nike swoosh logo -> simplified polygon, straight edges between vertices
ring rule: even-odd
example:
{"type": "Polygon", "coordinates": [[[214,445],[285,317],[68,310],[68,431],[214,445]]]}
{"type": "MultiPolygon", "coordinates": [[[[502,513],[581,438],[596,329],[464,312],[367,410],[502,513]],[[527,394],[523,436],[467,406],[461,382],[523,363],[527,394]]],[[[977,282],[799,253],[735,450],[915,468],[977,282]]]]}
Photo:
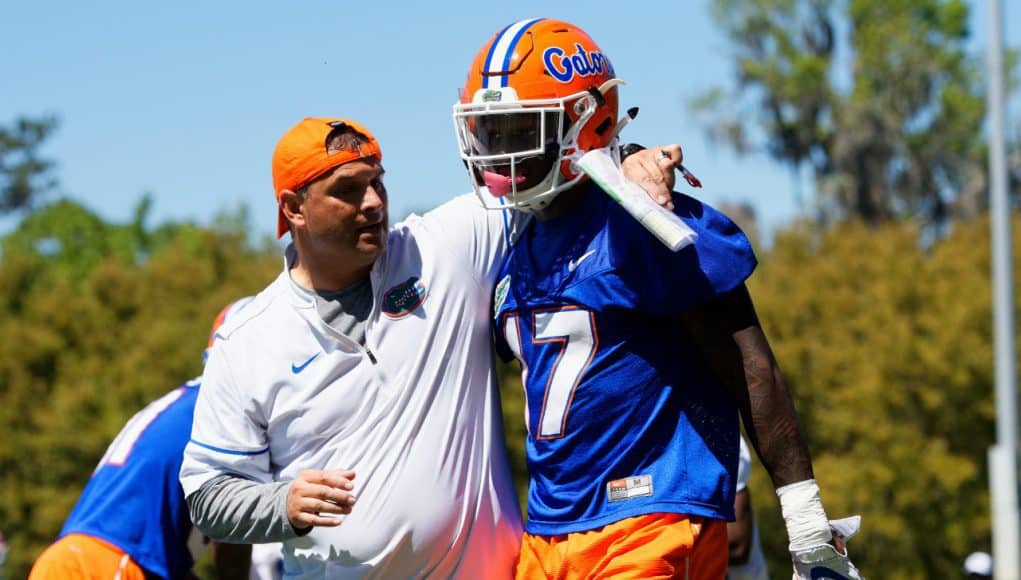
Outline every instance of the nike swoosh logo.
{"type": "Polygon", "coordinates": [[[317,353],[300,365],[296,365],[292,363],[292,370],[291,368],[293,374],[298,374],[301,372],[319,356],[319,353],[317,353]]]}
{"type": "Polygon", "coordinates": [[[580,264],[583,261],[595,253],[595,250],[591,250],[574,260],[570,260],[568,264],[568,268],[569,272],[574,272],[580,264]]]}

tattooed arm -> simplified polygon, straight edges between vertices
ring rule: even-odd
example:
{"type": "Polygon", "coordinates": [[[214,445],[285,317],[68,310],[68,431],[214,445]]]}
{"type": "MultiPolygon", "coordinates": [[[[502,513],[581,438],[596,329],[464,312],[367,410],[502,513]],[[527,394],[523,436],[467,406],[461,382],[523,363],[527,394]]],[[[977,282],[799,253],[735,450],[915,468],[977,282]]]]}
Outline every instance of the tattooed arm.
{"type": "Polygon", "coordinates": [[[707,358],[713,369],[727,386],[740,412],[749,439],[776,488],[813,478],[811,461],[804,434],[790,392],[762,330],[746,287],[742,286],[706,305],[683,315],[682,320],[691,338],[707,358]]]}
{"type": "Polygon", "coordinates": [[[831,526],[821,502],[805,438],[791,394],[762,330],[746,287],[742,286],[682,316],[682,321],[690,336],[732,395],[743,420],[748,437],[757,452],[777,491],[790,543],[796,579],[816,578],[820,570],[834,571],[840,575],[826,576],[860,580],[860,574],[847,557],[844,541],[857,531],[860,518],[854,517],[843,521],[848,527],[843,533],[831,526]]]}

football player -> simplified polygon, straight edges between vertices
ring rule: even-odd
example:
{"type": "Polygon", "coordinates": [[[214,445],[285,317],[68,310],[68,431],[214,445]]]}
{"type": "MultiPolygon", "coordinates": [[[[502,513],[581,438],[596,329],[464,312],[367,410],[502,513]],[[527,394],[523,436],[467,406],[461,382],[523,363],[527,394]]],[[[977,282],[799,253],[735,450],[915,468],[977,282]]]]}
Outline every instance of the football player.
{"type": "MultiPolygon", "coordinates": [[[[154,401],[132,417],[107,449],[64,525],[56,542],[46,549],[35,562],[30,575],[31,580],[63,580],[79,578],[118,578],[122,580],[142,580],[146,578],[179,578],[189,576],[195,559],[210,546],[209,540],[193,528],[178,477],[185,446],[190,437],[195,403],[200,387],[199,379],[184,384],[154,401]]],[[[248,579],[251,547],[247,545],[212,544],[218,578],[248,579]]],[[[225,307],[215,318],[209,340],[211,348],[217,328],[251,299],[243,298],[225,307]]]]}
{"type": "Polygon", "coordinates": [[[527,400],[528,517],[517,572],[519,578],[636,575],[650,577],[723,578],[728,563],[726,521],[733,518],[740,412],[750,437],[779,494],[798,577],[858,577],[824,511],[793,400],[764,335],[744,282],[757,265],[749,242],[733,222],[713,208],[681,193],[673,196],[674,213],[697,234],[697,241],[673,254],[573,164],[585,152],[606,147],[615,154],[619,80],[607,55],[577,25],[540,18],[519,21],[500,30],[477,53],[453,115],[461,153],[477,195],[488,208],[520,210],[535,215],[506,259],[493,296],[499,351],[520,361],[527,400]]]}

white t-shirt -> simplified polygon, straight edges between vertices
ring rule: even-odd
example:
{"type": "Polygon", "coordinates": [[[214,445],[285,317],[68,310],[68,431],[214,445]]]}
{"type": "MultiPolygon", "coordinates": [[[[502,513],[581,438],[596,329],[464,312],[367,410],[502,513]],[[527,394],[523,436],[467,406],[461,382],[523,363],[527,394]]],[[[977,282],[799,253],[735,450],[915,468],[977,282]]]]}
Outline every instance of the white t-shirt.
{"type": "MultiPolygon", "coordinates": [[[[753,521],[751,543],[748,561],[744,565],[728,567],[727,580],[768,580],[769,576],[759,539],[759,533],[757,525],[753,521]]],[[[751,469],[751,457],[749,449],[743,437],[741,437],[736,491],[741,492],[747,488],[751,469]]]]}
{"type": "Polygon", "coordinates": [[[288,269],[220,330],[207,363],[180,480],[188,496],[210,479],[228,472],[261,482],[292,480],[302,469],[354,469],[357,504],[339,527],[315,527],[308,535],[283,542],[285,576],[301,578],[375,577],[510,578],[520,544],[521,518],[507,460],[490,340],[491,293],[496,270],[507,250],[502,215],[483,209],[475,198],[463,195],[421,217],[413,216],[389,230],[386,250],[371,270],[374,306],[367,321],[364,347],[323,323],[310,296],[293,288],[288,269]]]}

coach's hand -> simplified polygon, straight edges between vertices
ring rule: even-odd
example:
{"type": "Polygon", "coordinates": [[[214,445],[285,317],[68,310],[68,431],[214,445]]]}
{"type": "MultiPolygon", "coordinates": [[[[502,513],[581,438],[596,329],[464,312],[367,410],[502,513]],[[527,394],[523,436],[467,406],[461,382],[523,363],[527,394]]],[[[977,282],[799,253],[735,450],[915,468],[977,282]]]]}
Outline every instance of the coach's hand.
{"type": "Polygon", "coordinates": [[[683,154],[680,145],[674,144],[666,146],[660,146],[644,149],[627,156],[621,163],[621,168],[626,177],[641,186],[657,204],[668,209],[673,209],[671,194],[676,181],[675,169],[683,162],[683,154]]]}
{"type": "Polygon", "coordinates": [[[320,515],[325,514],[343,515],[349,513],[356,499],[352,494],[355,472],[348,470],[302,470],[289,487],[287,499],[287,517],[295,530],[303,531],[315,526],[333,527],[340,525],[341,520],[333,515],[320,515]]]}

